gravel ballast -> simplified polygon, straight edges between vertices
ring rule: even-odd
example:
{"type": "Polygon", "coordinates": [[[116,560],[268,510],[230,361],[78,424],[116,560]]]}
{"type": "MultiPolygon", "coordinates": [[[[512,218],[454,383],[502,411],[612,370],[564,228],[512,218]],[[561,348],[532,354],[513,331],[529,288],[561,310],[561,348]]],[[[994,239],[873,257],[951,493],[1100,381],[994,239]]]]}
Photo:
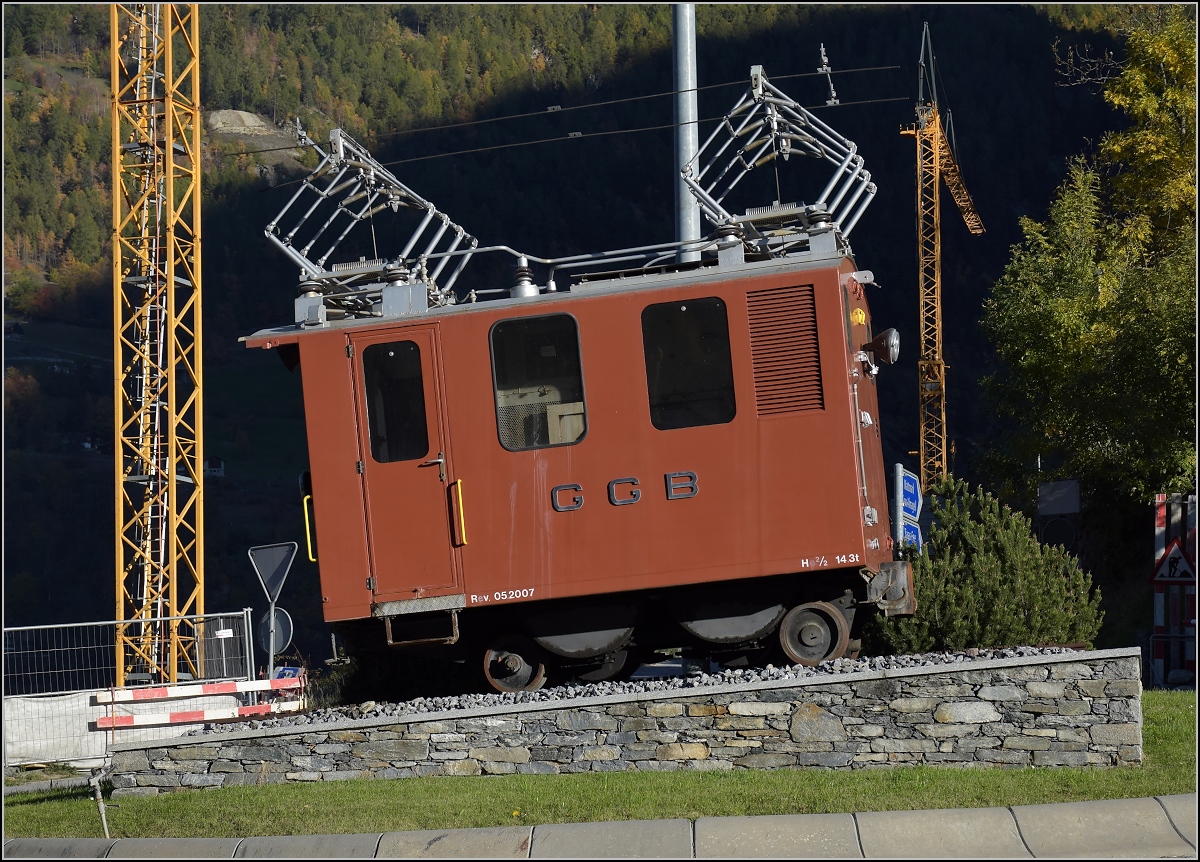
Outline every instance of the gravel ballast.
{"type": "Polygon", "coordinates": [[[531,692],[491,693],[474,693],[445,697],[419,697],[399,703],[368,701],[364,703],[312,710],[307,713],[247,722],[212,724],[188,732],[187,737],[269,728],[297,727],[356,719],[414,715],[510,705],[544,703],[551,707],[554,702],[584,698],[677,691],[700,695],[702,689],[720,686],[771,681],[788,682],[823,676],[890,670],[928,668],[946,665],[969,666],[973,662],[1070,654],[1078,651],[1067,647],[1014,647],[1010,648],[938,652],[912,655],[841,658],[812,667],[800,666],[722,669],[716,672],[664,677],[590,683],[572,683],[531,692]]]}

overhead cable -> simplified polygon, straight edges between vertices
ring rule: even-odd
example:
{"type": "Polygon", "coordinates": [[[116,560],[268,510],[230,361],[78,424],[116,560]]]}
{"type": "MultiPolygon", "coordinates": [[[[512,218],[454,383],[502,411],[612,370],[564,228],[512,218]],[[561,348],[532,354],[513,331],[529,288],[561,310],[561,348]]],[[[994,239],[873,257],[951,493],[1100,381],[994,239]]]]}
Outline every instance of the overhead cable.
{"type": "MultiPolygon", "coordinates": [[[[369,135],[366,137],[377,139],[402,135],[464,127],[502,121],[598,107],[676,95],[683,90],[674,90],[651,94],[589,103],[580,105],[563,107],[555,105],[542,110],[457,123],[369,135]]],[[[740,80],[689,88],[687,92],[705,90],[745,84],[745,78],[740,80]]],[[[898,65],[841,70],[832,74],[899,69],[898,65]]],[[[813,77],[823,73],[799,73],[769,78],[774,81],[805,77],[813,77]]]]}
{"type": "MultiPolygon", "coordinates": [[[[471,154],[538,144],[584,139],[623,134],[629,134],[674,128],[676,123],[664,124],[633,129],[623,129],[590,133],[574,132],[549,138],[437,153],[380,163],[387,167],[444,157],[471,154]]],[[[808,106],[806,110],[821,110],[833,107],[838,107],[900,101],[908,101],[910,97],[893,97],[840,103],[832,106],[824,104],[808,106]]],[[[281,183],[259,191],[264,192],[302,182],[303,178],[281,183]]],[[[723,115],[694,121],[698,123],[705,122],[722,121],[726,118],[723,115]]]]}
{"type": "MultiPolygon", "coordinates": [[[[454,151],[437,153],[382,163],[385,167],[443,157],[477,153],[509,148],[567,140],[584,139],[621,134],[629,134],[674,128],[677,124],[669,123],[646,127],[586,133],[574,132],[549,138],[454,151]]],[[[829,106],[824,104],[809,106],[806,110],[817,110],[829,107],[838,107],[867,104],[882,102],[908,101],[908,97],[897,97],[893,98],[868,100],[853,102],[844,102],[836,106],[829,106]]],[[[726,118],[722,115],[695,121],[696,123],[722,121],[726,118]]]]}
{"type": "MultiPolygon", "coordinates": [[[[631,102],[676,95],[679,91],[674,90],[651,94],[564,107],[554,105],[542,110],[442,125],[367,135],[368,140],[375,140],[402,135],[433,131],[441,131],[515,119],[519,119],[631,102]]],[[[899,69],[898,64],[889,66],[867,67],[834,71],[830,74],[842,74],[899,69]]],[[[228,154],[219,154],[218,158],[230,155],[245,155],[298,149],[305,145],[297,144],[289,147],[279,147],[228,154]]],[[[698,91],[745,84],[745,79],[702,86],[693,89],[698,91]]],[[[769,80],[778,81],[807,77],[815,77],[823,73],[797,73],[774,77],[769,80]]],[[[842,103],[845,104],[864,104],[868,102],[842,103]]]]}

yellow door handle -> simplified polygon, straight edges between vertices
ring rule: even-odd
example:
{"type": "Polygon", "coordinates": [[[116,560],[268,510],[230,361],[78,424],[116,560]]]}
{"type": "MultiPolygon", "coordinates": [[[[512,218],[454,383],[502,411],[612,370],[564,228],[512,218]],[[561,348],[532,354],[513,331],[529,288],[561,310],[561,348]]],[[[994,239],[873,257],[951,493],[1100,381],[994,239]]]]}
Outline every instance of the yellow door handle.
{"type": "Polygon", "coordinates": [[[305,520],[306,540],[308,557],[311,562],[318,562],[313,552],[312,532],[309,511],[309,504],[312,499],[312,495],[306,495],[303,500],[303,504],[305,520]]]}
{"type": "Polygon", "coordinates": [[[458,479],[454,483],[456,491],[457,508],[459,525],[459,536],[461,545],[466,545],[467,543],[465,524],[465,517],[462,490],[462,480],[458,479]]]}

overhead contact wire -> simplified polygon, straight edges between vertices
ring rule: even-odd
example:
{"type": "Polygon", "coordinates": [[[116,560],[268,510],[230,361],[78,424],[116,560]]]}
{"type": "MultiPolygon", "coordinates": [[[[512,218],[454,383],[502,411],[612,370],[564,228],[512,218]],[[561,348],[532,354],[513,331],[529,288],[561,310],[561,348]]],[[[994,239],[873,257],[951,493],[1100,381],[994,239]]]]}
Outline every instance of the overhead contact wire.
{"type": "MultiPolygon", "coordinates": [[[[478,153],[548,143],[636,133],[674,128],[679,124],[670,123],[648,127],[585,133],[571,133],[566,136],[561,135],[549,138],[439,153],[381,163],[382,167],[387,167],[445,157],[478,153]]],[[[810,106],[805,110],[819,110],[828,108],[888,102],[909,101],[909,97],[894,97],[890,98],[866,100],[851,102],[842,102],[837,105],[829,105],[823,104],[810,106]]],[[[266,192],[304,181],[303,178],[282,183],[259,191],[266,192]]],[[[725,120],[725,115],[693,121],[697,123],[725,120]]]]}
{"type": "MultiPolygon", "coordinates": [[[[565,137],[561,135],[549,138],[432,154],[382,163],[385,167],[437,158],[477,153],[523,146],[562,141],[584,139],[622,134],[629,134],[674,128],[678,125],[684,125],[692,123],[679,124],[670,123],[640,128],[584,133],[571,133],[565,137]]],[[[811,110],[886,102],[909,101],[909,97],[896,97],[892,98],[844,102],[832,106],[823,104],[811,106],[805,109],[811,110]]],[[[692,121],[696,123],[724,121],[725,115],[692,121]]]]}
{"type": "MultiPolygon", "coordinates": [[[[564,107],[555,106],[537,111],[429,127],[368,135],[367,140],[375,140],[409,134],[462,128],[489,123],[554,114],[676,95],[685,90],[673,90],[658,93],[564,107]]],[[[293,150],[308,146],[299,143],[293,146],[272,148],[234,153],[217,154],[222,157],[293,150]]],[[[828,74],[842,74],[899,69],[898,65],[867,67],[834,71],[828,74]]],[[[740,80],[689,88],[686,92],[705,90],[744,84],[745,80],[740,80]]],[[[774,81],[820,76],[826,73],[797,73],[769,78],[774,81]]],[[[864,102],[840,103],[844,105],[870,103],[864,102]]],[[[895,99],[871,100],[874,101],[895,101],[895,99]]],[[[476,152],[479,150],[468,150],[460,152],[476,152]]],[[[821,105],[814,107],[823,108],[829,106],[821,105]]],[[[558,137],[544,140],[558,140],[558,137]]],[[[540,143],[545,141],[529,142],[540,143]]]]}
{"type": "MultiPolygon", "coordinates": [[[[745,84],[745,79],[703,86],[684,90],[675,90],[646,95],[629,97],[566,107],[555,106],[537,111],[471,121],[371,135],[367,137],[377,139],[417,133],[465,127],[508,120],[533,117],[644,100],[676,95],[682,92],[691,92],[745,84]]],[[[847,73],[899,69],[899,65],[841,70],[830,74],[843,74],[847,73]]],[[[814,77],[826,73],[798,73],[771,78],[774,81],[805,77],[814,77]]]]}

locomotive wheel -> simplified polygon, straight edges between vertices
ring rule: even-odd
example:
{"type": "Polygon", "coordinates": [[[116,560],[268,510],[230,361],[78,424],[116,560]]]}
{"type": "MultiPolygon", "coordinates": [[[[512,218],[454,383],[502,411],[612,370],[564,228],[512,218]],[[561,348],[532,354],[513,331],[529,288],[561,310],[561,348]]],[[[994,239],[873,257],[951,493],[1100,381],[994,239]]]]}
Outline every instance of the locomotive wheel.
{"type": "Polygon", "coordinates": [[[483,660],[484,674],[489,684],[496,690],[501,692],[534,691],[541,689],[546,680],[546,666],[538,656],[536,646],[522,638],[504,638],[496,640],[484,653],[483,660]]]}
{"type": "Polygon", "coordinates": [[[849,639],[849,629],[844,616],[837,608],[826,602],[813,602],[797,606],[786,614],[779,627],[779,642],[786,655],[795,663],[806,666],[816,666],[822,661],[838,658],[845,653],[849,639]]]}

